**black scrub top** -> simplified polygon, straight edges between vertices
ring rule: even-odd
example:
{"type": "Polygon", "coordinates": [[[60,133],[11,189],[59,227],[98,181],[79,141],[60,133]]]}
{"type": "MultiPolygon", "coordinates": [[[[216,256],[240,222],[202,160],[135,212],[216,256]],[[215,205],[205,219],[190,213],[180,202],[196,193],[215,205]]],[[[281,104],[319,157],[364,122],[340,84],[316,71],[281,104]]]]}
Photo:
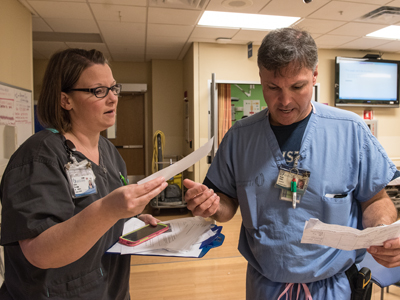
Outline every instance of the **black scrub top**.
{"type": "MultiPolygon", "coordinates": [[[[5,280],[0,290],[0,299],[15,299],[19,300],[30,299],[74,299],[123,300],[130,299],[129,292],[130,256],[105,253],[118,239],[121,234],[125,220],[120,220],[80,259],[64,267],[53,269],[40,269],[30,264],[23,254],[17,241],[35,237],[45,230],[74,216],[89,205],[122,185],[119,176],[119,172],[126,176],[126,165],[116,149],[108,140],[101,136],[99,141],[100,165],[91,164],[96,178],[97,193],[80,198],[73,199],[64,166],[70,160],[65,143],[65,137],[45,129],[29,138],[13,155],[3,175],[0,187],[0,196],[2,203],[1,243],[4,247],[5,273],[5,280]]],[[[79,161],[87,158],[79,152],[73,152],[74,157],[79,161]]],[[[61,237],[59,243],[63,242],[61,237]]]]}

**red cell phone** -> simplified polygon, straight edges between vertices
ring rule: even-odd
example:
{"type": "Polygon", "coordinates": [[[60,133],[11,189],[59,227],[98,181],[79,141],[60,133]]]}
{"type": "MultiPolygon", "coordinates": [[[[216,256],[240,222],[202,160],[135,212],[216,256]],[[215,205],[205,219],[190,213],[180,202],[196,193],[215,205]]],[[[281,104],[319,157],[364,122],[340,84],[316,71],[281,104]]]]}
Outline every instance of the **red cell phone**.
{"type": "Polygon", "coordinates": [[[119,239],[119,243],[129,246],[135,246],[140,244],[168,230],[169,226],[164,224],[158,223],[157,222],[157,226],[153,226],[149,224],[133,231],[121,236],[119,239]]]}

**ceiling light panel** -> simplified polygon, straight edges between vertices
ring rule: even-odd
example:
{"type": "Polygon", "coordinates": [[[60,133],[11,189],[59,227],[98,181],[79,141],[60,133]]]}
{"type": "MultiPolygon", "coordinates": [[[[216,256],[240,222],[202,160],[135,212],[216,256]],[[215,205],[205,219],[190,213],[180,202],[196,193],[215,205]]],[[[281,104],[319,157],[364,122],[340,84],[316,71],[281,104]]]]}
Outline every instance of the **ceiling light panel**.
{"type": "Polygon", "coordinates": [[[376,37],[390,39],[400,39],[400,26],[390,25],[392,26],[389,26],[371,33],[367,34],[368,37],[376,37]]]}
{"type": "Polygon", "coordinates": [[[220,12],[212,11],[205,11],[197,25],[215,27],[235,28],[254,29],[272,30],[273,29],[287,27],[291,25],[300,19],[299,17],[272,16],[270,15],[246,14],[240,13],[220,12]]]}

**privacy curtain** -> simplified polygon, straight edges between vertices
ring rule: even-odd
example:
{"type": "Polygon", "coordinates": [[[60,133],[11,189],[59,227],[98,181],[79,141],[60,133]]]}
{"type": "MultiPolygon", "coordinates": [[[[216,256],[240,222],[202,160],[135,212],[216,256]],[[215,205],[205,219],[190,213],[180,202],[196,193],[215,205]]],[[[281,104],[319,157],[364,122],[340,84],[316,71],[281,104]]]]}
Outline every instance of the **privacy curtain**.
{"type": "Polygon", "coordinates": [[[231,89],[230,84],[218,84],[218,145],[220,144],[225,134],[232,125],[231,108],[231,89]]]}

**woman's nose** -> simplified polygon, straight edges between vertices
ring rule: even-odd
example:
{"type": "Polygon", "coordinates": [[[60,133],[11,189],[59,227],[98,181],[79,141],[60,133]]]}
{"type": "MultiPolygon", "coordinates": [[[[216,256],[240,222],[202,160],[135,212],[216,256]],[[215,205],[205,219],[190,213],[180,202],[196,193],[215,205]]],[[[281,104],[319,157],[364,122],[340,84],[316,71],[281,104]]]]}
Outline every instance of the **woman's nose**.
{"type": "Polygon", "coordinates": [[[118,95],[116,95],[110,90],[107,96],[107,98],[108,100],[113,102],[118,101],[118,95]]]}

